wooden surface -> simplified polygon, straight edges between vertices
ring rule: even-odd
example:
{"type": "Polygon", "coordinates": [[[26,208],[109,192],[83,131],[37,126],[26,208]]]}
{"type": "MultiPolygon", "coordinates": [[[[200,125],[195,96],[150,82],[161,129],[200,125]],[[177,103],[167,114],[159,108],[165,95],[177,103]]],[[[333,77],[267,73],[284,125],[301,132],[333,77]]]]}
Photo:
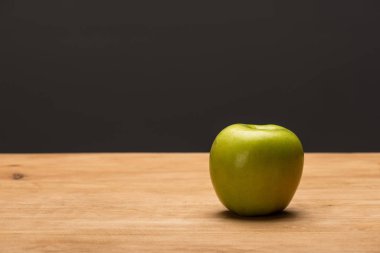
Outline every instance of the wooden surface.
{"type": "Polygon", "coordinates": [[[380,154],[306,154],[304,174],[299,188],[292,202],[286,211],[275,216],[256,218],[240,218],[226,211],[216,198],[209,178],[207,154],[52,154],[48,155],[0,155],[0,253],[37,252],[181,252],[187,251],[202,252],[380,252],[380,154]]]}

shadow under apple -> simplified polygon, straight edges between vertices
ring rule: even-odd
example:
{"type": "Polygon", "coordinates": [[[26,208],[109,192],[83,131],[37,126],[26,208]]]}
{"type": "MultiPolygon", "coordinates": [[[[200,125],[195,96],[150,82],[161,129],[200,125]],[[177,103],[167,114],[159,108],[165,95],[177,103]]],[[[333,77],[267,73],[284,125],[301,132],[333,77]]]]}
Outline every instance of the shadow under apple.
{"type": "Polygon", "coordinates": [[[298,211],[292,210],[285,210],[271,214],[267,215],[257,216],[242,216],[234,213],[228,210],[225,210],[215,213],[215,216],[218,218],[231,220],[246,221],[266,222],[275,221],[282,221],[287,220],[285,221],[294,220],[300,218],[300,214],[298,211]]]}

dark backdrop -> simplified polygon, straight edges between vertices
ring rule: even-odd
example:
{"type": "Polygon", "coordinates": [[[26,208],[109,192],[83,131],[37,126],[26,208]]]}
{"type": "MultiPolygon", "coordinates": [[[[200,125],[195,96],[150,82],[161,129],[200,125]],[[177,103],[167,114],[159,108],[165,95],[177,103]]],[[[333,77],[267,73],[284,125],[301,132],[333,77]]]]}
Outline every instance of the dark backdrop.
{"type": "Polygon", "coordinates": [[[380,6],[379,1],[240,1],[182,1],[140,0],[136,1],[84,0],[0,0],[0,152],[134,151],[208,151],[213,139],[222,128],[233,123],[276,123],[292,129],[302,139],[306,151],[380,151],[379,87],[380,83],[380,6]]]}

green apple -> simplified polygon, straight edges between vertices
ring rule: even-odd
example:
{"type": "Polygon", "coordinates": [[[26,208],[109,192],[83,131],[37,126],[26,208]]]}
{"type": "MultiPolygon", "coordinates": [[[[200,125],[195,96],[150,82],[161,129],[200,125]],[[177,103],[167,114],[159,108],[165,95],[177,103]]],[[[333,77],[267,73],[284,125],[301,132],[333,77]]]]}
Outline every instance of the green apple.
{"type": "Polygon", "coordinates": [[[291,200],[299,184],[302,174],[304,158],[304,154],[302,145],[298,137],[291,131],[283,127],[276,125],[264,125],[234,124],[225,128],[218,134],[211,147],[209,163],[211,179],[215,190],[218,197],[224,206],[233,212],[243,216],[265,215],[281,211],[287,207],[291,200]]]}

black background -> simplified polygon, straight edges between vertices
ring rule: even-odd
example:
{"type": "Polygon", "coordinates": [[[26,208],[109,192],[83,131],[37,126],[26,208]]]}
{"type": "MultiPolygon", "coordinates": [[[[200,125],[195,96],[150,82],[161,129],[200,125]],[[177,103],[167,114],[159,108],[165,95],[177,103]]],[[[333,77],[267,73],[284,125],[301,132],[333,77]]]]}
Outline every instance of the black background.
{"type": "Polygon", "coordinates": [[[260,124],[273,123],[288,127],[299,135],[306,151],[380,151],[379,87],[380,83],[380,5],[378,1],[168,1],[56,0],[0,0],[0,152],[147,151],[208,151],[215,136],[224,127],[235,122],[260,124]]]}

